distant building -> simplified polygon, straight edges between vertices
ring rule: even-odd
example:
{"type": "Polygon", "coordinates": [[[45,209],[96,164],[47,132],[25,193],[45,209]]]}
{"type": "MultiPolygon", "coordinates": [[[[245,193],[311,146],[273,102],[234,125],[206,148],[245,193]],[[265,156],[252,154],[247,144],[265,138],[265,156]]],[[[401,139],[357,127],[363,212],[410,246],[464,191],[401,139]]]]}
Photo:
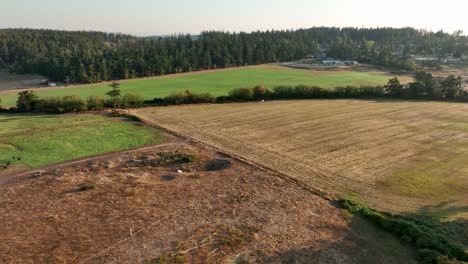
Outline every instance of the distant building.
{"type": "Polygon", "coordinates": [[[449,57],[442,60],[444,61],[442,62],[447,63],[455,63],[462,62],[462,59],[460,58],[449,57]]]}
{"type": "Polygon", "coordinates": [[[356,61],[344,61],[344,64],[347,65],[357,65],[360,63],[356,61]]]}
{"type": "Polygon", "coordinates": [[[358,65],[359,63],[360,62],[348,60],[345,61],[332,59],[324,59],[326,60],[322,60],[322,64],[331,65],[358,65]]]}
{"type": "Polygon", "coordinates": [[[419,57],[415,58],[415,61],[418,62],[435,62],[439,61],[439,59],[435,57],[419,57]]]}
{"type": "Polygon", "coordinates": [[[58,84],[54,82],[49,80],[43,80],[39,83],[42,85],[52,87],[56,87],[57,85],[58,84]]]}
{"type": "Polygon", "coordinates": [[[322,63],[328,65],[344,65],[344,62],[340,60],[328,59],[324,59],[326,60],[322,60],[322,63]]]}
{"type": "Polygon", "coordinates": [[[416,56],[415,61],[421,63],[428,62],[432,62],[451,63],[455,63],[462,62],[462,59],[460,58],[455,58],[451,56],[449,57],[444,58],[430,57],[417,57],[416,56]]]}

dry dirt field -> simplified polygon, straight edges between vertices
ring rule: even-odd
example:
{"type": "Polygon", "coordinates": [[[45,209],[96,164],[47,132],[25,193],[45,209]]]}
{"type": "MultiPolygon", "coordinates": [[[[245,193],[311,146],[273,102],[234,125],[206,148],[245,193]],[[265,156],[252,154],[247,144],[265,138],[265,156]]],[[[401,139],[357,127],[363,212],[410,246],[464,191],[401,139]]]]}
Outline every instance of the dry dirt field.
{"type": "Polygon", "coordinates": [[[377,101],[353,100],[310,100],[306,101],[284,101],[276,102],[148,108],[134,111],[139,117],[150,123],[207,144],[246,161],[263,166],[277,172],[299,180],[311,187],[334,195],[355,192],[376,208],[390,211],[428,213],[439,216],[452,217],[468,216],[468,104],[436,102],[377,101]]]}
{"type": "Polygon", "coordinates": [[[41,173],[28,172],[0,185],[0,263],[291,263],[403,263],[414,263],[414,256],[407,245],[403,245],[390,235],[374,227],[360,218],[352,216],[287,178],[252,166],[199,145],[173,138],[170,142],[161,145],[49,167],[41,173]],[[153,164],[161,152],[174,152],[196,155],[195,163],[175,164],[153,164]],[[175,172],[182,167],[183,173],[175,172]]]}

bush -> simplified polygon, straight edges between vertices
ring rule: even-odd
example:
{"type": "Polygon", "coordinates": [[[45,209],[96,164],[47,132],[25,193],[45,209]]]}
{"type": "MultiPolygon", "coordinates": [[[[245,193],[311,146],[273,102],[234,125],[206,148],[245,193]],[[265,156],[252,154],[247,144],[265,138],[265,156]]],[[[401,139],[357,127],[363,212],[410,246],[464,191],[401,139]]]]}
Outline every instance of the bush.
{"type": "Polygon", "coordinates": [[[158,153],[161,162],[166,163],[191,163],[195,161],[196,161],[197,157],[195,155],[183,153],[176,151],[174,152],[162,152],[158,153]]]}
{"type": "Polygon", "coordinates": [[[250,101],[254,99],[254,90],[250,88],[239,88],[232,90],[229,94],[229,98],[230,98],[235,101],[250,101]]]}
{"type": "Polygon", "coordinates": [[[144,103],[146,105],[164,105],[165,103],[164,104],[164,99],[162,98],[154,98],[153,100],[149,101],[150,100],[145,100],[144,103]]]}
{"type": "Polygon", "coordinates": [[[273,92],[275,98],[278,99],[288,99],[293,98],[294,92],[294,87],[290,86],[276,86],[278,87],[274,87],[273,92]]]}
{"type": "Polygon", "coordinates": [[[186,92],[177,92],[170,94],[170,95],[163,98],[165,104],[172,105],[186,104],[188,101],[188,97],[186,92]]]}
{"type": "Polygon", "coordinates": [[[19,112],[31,112],[36,110],[38,102],[39,102],[37,95],[32,91],[26,90],[28,91],[19,92],[18,94],[18,98],[16,104],[16,108],[17,108],[19,112]]]}
{"type": "Polygon", "coordinates": [[[105,101],[104,97],[100,96],[89,96],[87,99],[87,104],[88,110],[103,110],[105,107],[105,101]]]}
{"type": "Polygon", "coordinates": [[[144,99],[140,94],[136,93],[130,93],[132,92],[125,94],[122,100],[122,106],[125,108],[131,108],[142,107],[144,103],[144,99]]]}
{"type": "Polygon", "coordinates": [[[62,100],[60,97],[46,97],[48,98],[43,98],[39,100],[37,107],[37,111],[45,113],[54,114],[59,114],[64,112],[64,108],[62,100]]]}
{"type": "Polygon", "coordinates": [[[404,238],[405,242],[412,242],[418,251],[419,257],[422,263],[439,263],[439,260],[446,260],[451,261],[443,263],[457,263],[449,259],[455,259],[461,261],[468,261],[468,253],[465,252],[462,246],[449,240],[448,236],[443,229],[432,224],[426,220],[422,220],[414,217],[392,214],[383,212],[379,212],[370,208],[365,204],[359,201],[356,196],[350,195],[338,199],[342,207],[353,213],[361,215],[385,230],[404,238]]]}
{"type": "Polygon", "coordinates": [[[290,86],[279,86],[275,87],[272,93],[272,97],[276,99],[304,99],[319,98],[323,98],[330,97],[328,90],[321,89],[320,87],[315,86],[297,85],[296,87],[290,86]]]}
{"type": "Polygon", "coordinates": [[[216,103],[216,98],[210,94],[208,93],[204,93],[202,94],[192,94],[192,99],[191,103],[196,103],[194,104],[201,103],[216,103]]]}
{"type": "Polygon", "coordinates": [[[258,85],[253,88],[253,97],[256,101],[257,100],[267,99],[271,97],[271,93],[272,93],[270,89],[262,85],[258,85]]]}
{"type": "Polygon", "coordinates": [[[228,103],[232,101],[230,97],[228,96],[220,96],[216,98],[216,102],[219,103],[228,103]]]}
{"type": "Polygon", "coordinates": [[[62,100],[64,112],[82,112],[87,110],[86,105],[82,98],[78,95],[65,95],[62,100]]]}
{"type": "Polygon", "coordinates": [[[207,93],[201,94],[195,94],[188,90],[184,92],[177,92],[163,98],[163,104],[168,105],[190,104],[209,103],[214,103],[216,102],[216,98],[212,96],[213,95],[207,93]]]}

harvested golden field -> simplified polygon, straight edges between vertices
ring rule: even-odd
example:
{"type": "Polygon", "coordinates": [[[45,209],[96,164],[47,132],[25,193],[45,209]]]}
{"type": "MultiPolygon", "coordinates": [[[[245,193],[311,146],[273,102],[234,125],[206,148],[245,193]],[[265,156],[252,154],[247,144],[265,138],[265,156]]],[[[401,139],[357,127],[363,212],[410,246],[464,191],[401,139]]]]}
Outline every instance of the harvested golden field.
{"type": "Polygon", "coordinates": [[[355,192],[376,208],[390,211],[428,213],[440,216],[455,217],[468,215],[468,104],[437,102],[427,102],[344,100],[311,100],[215,105],[199,105],[141,109],[133,112],[146,121],[193,139],[210,145],[249,162],[263,166],[301,181],[312,187],[332,195],[355,192]]]}

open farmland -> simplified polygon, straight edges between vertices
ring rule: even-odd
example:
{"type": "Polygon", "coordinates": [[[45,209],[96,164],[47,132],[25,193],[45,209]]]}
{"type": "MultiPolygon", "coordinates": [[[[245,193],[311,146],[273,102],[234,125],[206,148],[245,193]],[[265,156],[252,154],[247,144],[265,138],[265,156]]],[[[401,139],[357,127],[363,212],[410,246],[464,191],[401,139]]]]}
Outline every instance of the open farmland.
{"type": "Polygon", "coordinates": [[[312,100],[216,105],[205,105],[136,109],[135,113],[149,122],[210,145],[241,158],[295,178],[314,188],[334,195],[355,192],[376,208],[393,211],[427,213],[449,217],[468,216],[468,153],[468,104],[429,102],[342,100],[312,100]]]}
{"type": "MultiPolygon", "coordinates": [[[[382,72],[327,71],[316,71],[293,69],[275,66],[255,66],[212,71],[208,71],[183,74],[170,75],[161,77],[140,79],[121,81],[121,87],[122,93],[133,92],[140,93],[144,98],[149,100],[158,97],[163,97],[175,92],[189,90],[196,93],[210,93],[215,96],[227,95],[229,91],[237,88],[250,87],[260,84],[270,87],[281,85],[297,85],[301,84],[312,85],[316,85],[325,88],[333,88],[339,86],[353,85],[357,86],[366,85],[383,85],[389,80],[390,76],[382,72]]],[[[40,97],[61,96],[75,94],[85,97],[92,95],[104,95],[109,90],[108,83],[74,86],[63,88],[48,88],[36,89],[37,93],[40,97]]],[[[0,98],[4,107],[14,106],[17,98],[17,91],[0,91],[0,98]]],[[[403,77],[402,81],[407,81],[411,78],[403,77]]]]}
{"type": "Polygon", "coordinates": [[[34,168],[93,155],[133,148],[163,141],[157,130],[138,123],[120,118],[112,118],[94,115],[80,115],[58,116],[36,115],[14,115],[0,114],[0,175],[4,166],[9,162],[8,171],[34,168]]]}

